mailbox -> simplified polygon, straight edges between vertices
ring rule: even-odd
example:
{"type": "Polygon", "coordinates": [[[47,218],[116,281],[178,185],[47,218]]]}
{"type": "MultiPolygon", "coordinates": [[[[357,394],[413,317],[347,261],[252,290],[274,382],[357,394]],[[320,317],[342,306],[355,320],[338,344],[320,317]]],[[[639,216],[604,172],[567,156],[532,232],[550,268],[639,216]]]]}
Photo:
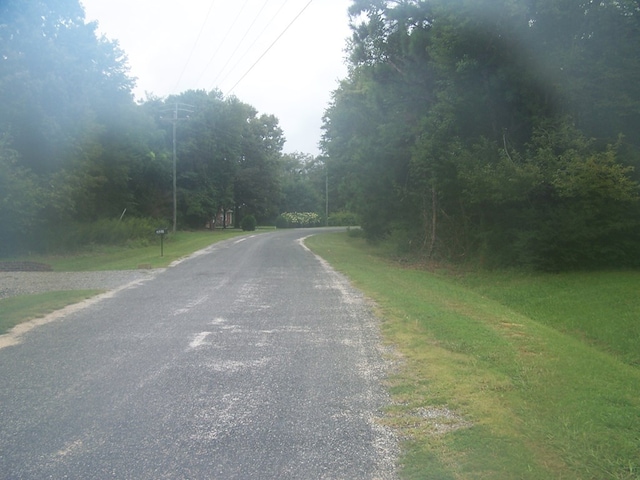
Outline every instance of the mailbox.
{"type": "Polygon", "coordinates": [[[164,235],[168,233],[168,229],[166,228],[158,228],[155,230],[155,234],[160,236],[161,242],[160,247],[161,245],[161,258],[163,255],[163,251],[164,235]]]}

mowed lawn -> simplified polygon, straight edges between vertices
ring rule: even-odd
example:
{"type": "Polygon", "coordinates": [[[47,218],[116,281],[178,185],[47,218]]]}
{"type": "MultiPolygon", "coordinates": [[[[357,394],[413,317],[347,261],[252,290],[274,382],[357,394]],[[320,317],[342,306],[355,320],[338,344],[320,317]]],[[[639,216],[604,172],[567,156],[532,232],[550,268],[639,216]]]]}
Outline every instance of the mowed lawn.
{"type": "Polygon", "coordinates": [[[394,365],[388,381],[393,401],[383,421],[395,429],[403,442],[402,474],[406,479],[639,479],[640,471],[640,272],[603,272],[552,274],[529,274],[521,272],[471,272],[433,271],[394,263],[364,241],[344,234],[314,236],[305,242],[375,300],[385,339],[397,352],[389,356],[394,365]]]}

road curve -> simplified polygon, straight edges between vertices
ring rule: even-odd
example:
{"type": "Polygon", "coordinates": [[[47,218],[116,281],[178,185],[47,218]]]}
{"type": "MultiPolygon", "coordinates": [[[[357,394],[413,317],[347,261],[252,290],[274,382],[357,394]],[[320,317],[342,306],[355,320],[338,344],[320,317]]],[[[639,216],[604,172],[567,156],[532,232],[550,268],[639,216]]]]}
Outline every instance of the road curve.
{"type": "Polygon", "coordinates": [[[302,245],[301,238],[317,231],[287,230],[236,238],[215,245],[153,277],[24,334],[20,343],[0,350],[0,479],[90,479],[396,479],[397,442],[379,420],[388,398],[381,385],[386,369],[376,321],[361,294],[302,245]]]}

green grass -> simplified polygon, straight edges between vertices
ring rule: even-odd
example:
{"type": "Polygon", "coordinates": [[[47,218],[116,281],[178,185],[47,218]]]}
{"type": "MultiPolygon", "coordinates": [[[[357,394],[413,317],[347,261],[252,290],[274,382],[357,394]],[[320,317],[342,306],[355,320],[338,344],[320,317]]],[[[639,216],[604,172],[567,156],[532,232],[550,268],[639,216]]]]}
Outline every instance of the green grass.
{"type": "Polygon", "coordinates": [[[638,330],[632,316],[640,304],[636,294],[640,273],[620,272],[534,276],[516,273],[476,273],[462,276],[403,267],[390,261],[361,240],[341,234],[311,237],[306,244],[344,273],[377,302],[386,341],[396,346],[402,357],[401,365],[388,381],[393,400],[384,421],[397,430],[404,442],[403,473],[405,478],[484,479],[640,479],[640,370],[634,363],[633,339],[638,330]]]}
{"type": "Polygon", "coordinates": [[[80,291],[64,291],[50,292],[34,295],[27,295],[0,299],[0,334],[6,333],[12,328],[18,324],[28,320],[42,317],[66,306],[84,300],[101,292],[98,290],[84,290],[80,291]]]}
{"type": "Polygon", "coordinates": [[[248,234],[240,230],[229,229],[225,230],[190,232],[178,232],[166,236],[164,240],[163,257],[161,254],[160,239],[156,237],[156,244],[142,247],[95,246],[82,252],[66,255],[55,255],[51,256],[37,255],[15,259],[2,259],[6,260],[25,260],[50,264],[55,271],[91,271],[114,270],[127,270],[136,269],[140,266],[155,268],[166,267],[172,262],[219,241],[248,234]]]}
{"type": "Polygon", "coordinates": [[[569,273],[553,275],[525,274],[514,272],[486,272],[481,275],[468,274],[461,277],[462,283],[537,321],[584,340],[632,365],[640,366],[640,273],[631,271],[615,272],[569,273]]]}

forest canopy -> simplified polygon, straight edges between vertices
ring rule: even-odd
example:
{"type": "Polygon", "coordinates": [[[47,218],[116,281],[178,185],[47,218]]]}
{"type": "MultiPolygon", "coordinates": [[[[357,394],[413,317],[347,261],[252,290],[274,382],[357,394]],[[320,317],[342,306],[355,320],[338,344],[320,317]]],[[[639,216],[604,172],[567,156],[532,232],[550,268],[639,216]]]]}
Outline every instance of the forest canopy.
{"type": "Polygon", "coordinates": [[[323,147],[329,166],[341,178],[341,190],[361,216],[363,228],[370,239],[393,237],[402,248],[417,250],[432,259],[477,262],[487,265],[521,265],[550,269],[637,265],[640,258],[637,168],[640,145],[640,7],[633,0],[394,0],[354,0],[350,9],[353,33],[349,48],[349,74],[336,91],[324,119],[323,147]]]}
{"type": "Polygon", "coordinates": [[[310,171],[304,169],[309,160],[303,155],[283,155],[284,135],[275,116],[261,113],[236,97],[225,97],[218,91],[187,91],[164,98],[150,97],[137,103],[132,93],[136,80],[130,76],[127,58],[117,42],[98,35],[96,22],[87,22],[79,0],[10,0],[0,3],[0,145],[0,255],[64,248],[65,233],[103,220],[144,219],[158,226],[170,226],[173,212],[173,149],[175,137],[177,218],[179,228],[205,228],[221,213],[234,212],[238,224],[242,215],[252,215],[262,222],[274,221],[283,205],[302,204],[319,212],[323,203],[315,194],[285,189],[289,186],[289,170],[304,171],[296,180],[297,185],[309,185],[310,171]]]}
{"type": "Polygon", "coordinates": [[[489,266],[523,266],[551,270],[592,267],[637,266],[640,261],[640,211],[638,181],[640,152],[640,8],[631,0],[353,0],[349,10],[353,35],[347,45],[349,74],[340,82],[324,115],[321,157],[297,153],[283,154],[284,136],[277,118],[218,91],[189,91],[136,103],[126,55],[116,42],[98,35],[96,23],[87,22],[79,0],[6,0],[0,8],[0,255],[55,249],[63,231],[106,220],[137,218],[166,226],[172,217],[173,148],[175,144],[177,220],[179,228],[203,228],[222,212],[256,216],[258,223],[272,223],[283,212],[337,213],[352,220],[355,212],[368,239],[393,241],[401,251],[416,253],[435,261],[468,262],[489,266]]]}

